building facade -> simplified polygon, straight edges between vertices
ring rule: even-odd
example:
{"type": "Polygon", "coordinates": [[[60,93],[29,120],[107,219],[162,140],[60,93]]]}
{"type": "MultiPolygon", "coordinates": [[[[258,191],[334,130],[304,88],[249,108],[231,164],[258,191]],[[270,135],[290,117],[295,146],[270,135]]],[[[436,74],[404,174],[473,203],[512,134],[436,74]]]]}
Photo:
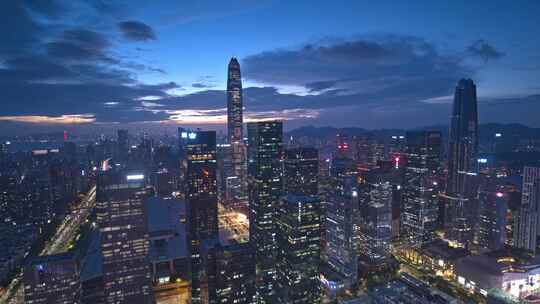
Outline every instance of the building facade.
{"type": "Polygon", "coordinates": [[[211,274],[214,273],[212,258],[207,259],[206,251],[213,257],[213,249],[211,244],[215,244],[218,237],[217,179],[216,140],[216,131],[191,131],[187,133],[186,150],[187,155],[186,198],[188,203],[190,248],[192,265],[192,303],[205,303],[213,298],[210,293],[215,291],[210,284],[212,280],[211,274]]]}
{"type": "Polygon", "coordinates": [[[295,148],[285,150],[284,157],[284,187],[285,193],[296,194],[301,194],[311,196],[316,196],[318,193],[318,185],[319,165],[318,150],[314,148],[295,148]]]}
{"type": "Polygon", "coordinates": [[[436,187],[437,183],[433,177],[439,166],[439,162],[441,143],[441,132],[423,131],[419,132],[407,132],[406,136],[407,142],[406,152],[407,164],[405,168],[402,201],[401,223],[400,227],[402,231],[401,235],[408,244],[415,246],[431,241],[437,225],[438,213],[438,203],[436,187]]]}
{"type": "Polygon", "coordinates": [[[538,249],[538,236],[540,233],[539,227],[540,223],[540,168],[536,167],[525,167],[523,171],[523,178],[522,199],[517,218],[515,219],[514,240],[514,247],[521,248],[529,251],[536,252],[538,249]]]}
{"type": "Polygon", "coordinates": [[[250,241],[255,248],[256,274],[256,289],[257,303],[274,303],[276,290],[275,286],[276,270],[275,266],[276,262],[275,224],[277,208],[282,192],[282,169],[283,137],[282,123],[278,121],[248,123],[248,163],[249,185],[249,219],[250,241]]]}
{"type": "Polygon", "coordinates": [[[322,218],[321,203],[319,199],[309,196],[288,194],[281,199],[277,213],[276,223],[277,227],[277,271],[278,285],[276,289],[278,294],[279,303],[310,304],[320,303],[321,299],[320,294],[320,256],[321,222],[322,218]]]}
{"type": "Polygon", "coordinates": [[[507,223],[506,219],[508,207],[507,200],[500,186],[492,179],[485,179],[480,185],[478,190],[479,214],[475,238],[475,243],[481,248],[489,250],[498,250],[502,249],[506,241],[507,233],[506,229],[507,223]]]}
{"type": "Polygon", "coordinates": [[[153,296],[151,286],[151,273],[148,258],[149,242],[143,201],[148,195],[144,187],[145,175],[138,173],[126,174],[122,172],[104,171],[98,177],[96,199],[97,220],[102,236],[101,249],[103,257],[103,268],[104,295],[106,303],[153,303],[153,296]]]}
{"type": "Polygon", "coordinates": [[[335,185],[335,188],[329,196],[326,208],[325,233],[326,243],[324,257],[325,255],[325,261],[328,266],[328,273],[324,274],[327,289],[332,290],[335,286],[339,286],[339,289],[351,287],[358,280],[358,255],[359,233],[359,192],[357,182],[355,176],[350,176],[339,180],[335,185]]]}
{"type": "Polygon", "coordinates": [[[29,304],[44,303],[55,303],[64,304],[81,303],[81,294],[80,265],[76,258],[70,252],[62,254],[38,257],[34,259],[25,267],[23,276],[25,303],[29,304]]]}
{"type": "Polygon", "coordinates": [[[393,186],[388,182],[376,184],[369,194],[369,202],[360,211],[361,215],[360,234],[360,252],[368,264],[374,266],[386,263],[390,255],[392,235],[392,200],[393,186]]]}
{"type": "Polygon", "coordinates": [[[478,124],[477,103],[476,86],[471,79],[461,79],[456,87],[451,118],[448,146],[448,174],[445,194],[443,198],[445,202],[445,227],[447,238],[460,246],[467,246],[472,240],[472,233],[476,203],[475,201],[478,170],[477,156],[478,152],[478,124]]]}
{"type": "Polygon", "coordinates": [[[247,199],[246,186],[246,147],[244,143],[243,126],[243,106],[242,85],[240,65],[237,59],[233,57],[230,61],[228,67],[227,96],[227,128],[228,130],[227,143],[231,145],[232,173],[229,177],[234,177],[234,179],[230,179],[228,184],[229,188],[227,192],[231,194],[228,201],[234,204],[246,204],[247,199]]]}

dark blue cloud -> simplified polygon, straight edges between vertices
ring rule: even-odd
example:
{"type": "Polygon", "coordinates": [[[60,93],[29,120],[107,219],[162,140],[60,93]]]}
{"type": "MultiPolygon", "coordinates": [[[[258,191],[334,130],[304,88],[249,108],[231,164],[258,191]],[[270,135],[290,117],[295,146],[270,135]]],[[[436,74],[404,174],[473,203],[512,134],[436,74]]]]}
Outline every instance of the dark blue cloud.
{"type": "MultiPolygon", "coordinates": [[[[100,18],[100,14],[119,14],[124,11],[109,5],[107,1],[66,2],[26,1],[3,1],[0,5],[0,17],[8,28],[13,29],[0,36],[0,104],[0,116],[33,115],[93,114],[97,123],[128,123],[166,120],[179,111],[192,109],[207,113],[209,109],[218,109],[216,113],[221,114],[226,106],[226,95],[224,91],[214,89],[216,81],[208,76],[194,80],[190,86],[203,91],[176,97],[170,93],[183,89],[177,83],[169,81],[156,84],[141,83],[138,73],[153,72],[165,75],[165,71],[141,61],[141,57],[116,53],[116,46],[129,40],[142,42],[156,39],[156,33],[149,25],[136,21],[117,22],[117,20],[131,20],[130,16],[100,18]],[[66,22],[81,14],[93,16],[88,20],[104,22],[98,27],[91,23],[66,22]],[[118,39],[118,28],[125,39],[118,39]],[[78,11],[74,16],[71,10],[75,7],[78,11]]],[[[486,60],[498,59],[503,55],[496,47],[482,40],[476,41],[464,51],[441,52],[437,45],[418,37],[395,35],[381,35],[345,39],[332,38],[295,48],[270,50],[247,56],[242,62],[242,72],[246,79],[264,85],[244,89],[246,113],[294,112],[298,109],[320,114],[316,121],[297,115],[300,119],[287,124],[352,125],[367,127],[411,127],[442,122],[447,123],[450,104],[425,103],[426,99],[451,95],[456,82],[462,77],[474,77],[476,70],[467,63],[470,56],[486,60]],[[291,88],[286,92],[294,91],[298,87],[304,88],[302,94],[285,93],[284,88],[291,88]]],[[[528,96],[510,100],[482,100],[479,109],[482,121],[504,119],[536,121],[530,109],[538,108],[540,103],[538,96],[528,96]],[[505,102],[513,102],[510,108],[505,102]]]]}
{"type": "Polygon", "coordinates": [[[243,60],[244,74],[248,79],[272,85],[292,85],[305,87],[308,91],[315,92],[326,90],[339,90],[341,95],[360,95],[382,99],[393,98],[399,93],[405,102],[447,94],[451,91],[456,81],[462,77],[471,76],[473,70],[464,64],[462,56],[457,52],[453,54],[441,54],[435,45],[417,37],[390,35],[361,38],[348,41],[334,40],[330,43],[313,43],[297,49],[278,49],[249,56],[243,60]]]}
{"type": "Polygon", "coordinates": [[[475,41],[469,46],[467,47],[467,51],[470,56],[479,58],[486,62],[491,60],[498,59],[504,56],[504,53],[499,51],[493,46],[484,40],[480,39],[475,41]]]}
{"type": "Polygon", "coordinates": [[[126,38],[133,41],[143,41],[154,40],[156,39],[156,35],[153,29],[148,25],[144,23],[137,21],[125,21],[118,24],[120,30],[124,36],[126,38]]]}
{"type": "Polygon", "coordinates": [[[195,88],[211,88],[215,87],[215,85],[210,83],[198,82],[196,82],[192,84],[192,87],[195,88]]]}

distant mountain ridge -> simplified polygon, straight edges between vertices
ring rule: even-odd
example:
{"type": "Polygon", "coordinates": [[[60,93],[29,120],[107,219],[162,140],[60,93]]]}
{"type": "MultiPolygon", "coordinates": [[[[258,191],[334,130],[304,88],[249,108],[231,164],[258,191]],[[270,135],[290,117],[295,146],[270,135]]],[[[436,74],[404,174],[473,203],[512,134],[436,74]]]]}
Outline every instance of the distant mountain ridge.
{"type": "MultiPolygon", "coordinates": [[[[429,130],[440,131],[445,138],[448,135],[449,125],[434,125],[411,129],[376,129],[372,130],[354,127],[341,128],[337,128],[329,126],[323,127],[306,126],[294,129],[286,132],[286,136],[301,137],[328,138],[333,137],[337,134],[343,134],[349,136],[370,135],[379,138],[383,138],[394,135],[404,135],[406,131],[417,130],[429,130]]],[[[534,128],[515,123],[509,124],[488,123],[479,125],[479,131],[480,139],[485,139],[490,137],[494,137],[497,132],[506,137],[509,136],[523,138],[540,139],[540,128],[534,128]]]]}

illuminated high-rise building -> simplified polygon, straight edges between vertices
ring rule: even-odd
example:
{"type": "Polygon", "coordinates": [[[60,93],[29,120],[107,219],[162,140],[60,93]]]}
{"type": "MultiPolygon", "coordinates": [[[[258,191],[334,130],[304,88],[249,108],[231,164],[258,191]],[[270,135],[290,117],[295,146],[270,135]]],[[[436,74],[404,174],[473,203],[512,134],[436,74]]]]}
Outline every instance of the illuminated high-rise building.
{"type": "Polygon", "coordinates": [[[122,172],[110,171],[104,171],[98,177],[96,199],[97,220],[102,237],[101,248],[103,259],[103,268],[104,298],[106,303],[153,303],[150,264],[148,259],[149,243],[145,213],[143,205],[143,201],[148,195],[144,185],[145,176],[139,173],[126,174],[122,172]]]}
{"type": "Polygon", "coordinates": [[[192,303],[204,303],[213,297],[212,293],[216,290],[213,286],[213,277],[214,267],[209,266],[213,264],[213,247],[218,237],[217,181],[216,170],[217,166],[216,157],[216,131],[191,131],[187,133],[186,149],[187,153],[186,198],[188,203],[190,245],[192,265],[192,303]]]}
{"type": "Polygon", "coordinates": [[[373,189],[369,193],[368,203],[360,210],[361,215],[360,226],[360,252],[363,258],[369,266],[378,266],[383,264],[387,261],[390,254],[392,234],[392,196],[393,192],[392,185],[389,182],[379,183],[373,185],[373,189]]]}
{"type": "Polygon", "coordinates": [[[472,240],[472,233],[475,211],[475,199],[477,192],[477,183],[478,165],[477,161],[478,149],[478,120],[476,87],[472,79],[461,79],[456,87],[455,91],[449,136],[448,149],[448,174],[445,194],[441,196],[444,202],[444,224],[447,238],[459,246],[467,246],[472,240]]]}
{"type": "Polygon", "coordinates": [[[246,149],[243,136],[243,112],[242,89],[242,85],[240,65],[236,58],[232,57],[230,61],[228,67],[227,96],[227,108],[228,118],[227,122],[228,128],[227,143],[231,145],[232,173],[228,174],[230,178],[227,183],[229,196],[227,202],[238,205],[241,204],[246,204],[247,196],[246,190],[247,186],[246,181],[246,149]]]}
{"type": "Polygon", "coordinates": [[[195,239],[204,239],[215,238],[218,232],[217,213],[217,183],[216,170],[217,166],[216,155],[216,135],[215,131],[189,131],[186,147],[187,151],[187,188],[186,190],[190,213],[190,219],[191,227],[190,232],[195,239]]]}
{"type": "Polygon", "coordinates": [[[312,196],[289,194],[281,199],[276,216],[277,232],[277,277],[278,287],[276,288],[278,299],[277,303],[314,304],[321,302],[320,292],[320,250],[322,209],[320,200],[312,196]]]}
{"type": "Polygon", "coordinates": [[[243,112],[242,89],[242,85],[240,65],[236,58],[232,57],[230,61],[228,67],[227,96],[228,124],[228,143],[243,141],[243,112]]]}
{"type": "Polygon", "coordinates": [[[462,196],[467,196],[471,190],[468,183],[469,176],[474,176],[477,171],[478,137],[478,123],[476,86],[471,79],[463,79],[459,81],[455,91],[449,136],[448,155],[448,175],[446,191],[447,195],[462,196]]]}
{"type": "Polygon", "coordinates": [[[538,242],[538,237],[540,233],[540,167],[527,167],[524,168],[523,177],[522,199],[517,218],[515,219],[514,238],[514,246],[523,249],[533,252],[537,252],[538,242]]]}
{"type": "Polygon", "coordinates": [[[295,148],[285,150],[284,157],[284,192],[290,194],[300,194],[314,196],[318,194],[318,171],[319,165],[318,150],[314,148],[295,148]]]}
{"type": "Polygon", "coordinates": [[[220,202],[230,202],[233,198],[232,187],[231,183],[235,182],[238,177],[234,176],[234,172],[232,160],[232,145],[227,143],[225,144],[217,144],[217,167],[218,189],[218,196],[220,202]]]}
{"type": "Polygon", "coordinates": [[[55,303],[64,304],[81,303],[80,264],[72,253],[63,253],[58,255],[43,256],[35,258],[25,267],[23,279],[25,300],[23,302],[29,304],[44,303],[55,303]]]}
{"type": "Polygon", "coordinates": [[[326,243],[324,256],[326,257],[327,270],[323,271],[324,281],[327,289],[336,289],[336,286],[342,286],[339,288],[350,288],[357,282],[358,276],[358,254],[360,214],[359,209],[359,189],[355,174],[354,175],[340,177],[335,184],[334,188],[328,196],[325,214],[326,219],[325,224],[325,241],[326,243]]]}
{"type": "Polygon", "coordinates": [[[421,131],[419,132],[407,132],[406,137],[407,142],[406,151],[407,164],[405,170],[402,200],[401,225],[402,233],[409,244],[417,246],[431,240],[437,226],[438,212],[438,204],[435,174],[439,166],[439,161],[441,145],[441,136],[440,132],[428,131],[421,131]]]}
{"type": "Polygon", "coordinates": [[[333,157],[336,158],[351,158],[352,149],[351,148],[351,144],[349,139],[347,135],[343,134],[337,134],[336,137],[336,144],[334,153],[333,157]]]}
{"type": "Polygon", "coordinates": [[[502,249],[506,241],[507,234],[506,229],[507,222],[506,219],[508,207],[507,200],[503,192],[503,188],[499,185],[495,179],[485,177],[480,184],[478,189],[479,211],[479,216],[477,228],[475,232],[475,243],[481,248],[493,251],[502,249]]]}
{"type": "Polygon", "coordinates": [[[249,184],[249,217],[250,241],[255,248],[256,276],[256,291],[257,303],[275,303],[276,290],[275,286],[276,272],[276,233],[275,229],[276,225],[275,219],[279,200],[282,194],[282,166],[281,162],[283,146],[283,137],[282,123],[278,121],[248,123],[248,162],[249,184]]]}
{"type": "Polygon", "coordinates": [[[255,270],[255,265],[253,248],[248,242],[244,243],[220,240],[220,244],[216,247],[215,262],[215,291],[217,302],[221,304],[254,304],[255,270]]]}

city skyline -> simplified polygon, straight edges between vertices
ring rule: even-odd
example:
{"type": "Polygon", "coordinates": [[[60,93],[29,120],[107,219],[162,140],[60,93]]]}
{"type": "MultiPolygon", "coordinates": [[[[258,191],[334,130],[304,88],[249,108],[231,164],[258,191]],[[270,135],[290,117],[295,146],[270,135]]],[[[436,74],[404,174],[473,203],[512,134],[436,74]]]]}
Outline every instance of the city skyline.
{"type": "Polygon", "coordinates": [[[88,304],[398,304],[507,304],[540,302],[540,95],[540,43],[540,3],[525,1],[518,4],[495,1],[428,3],[418,0],[400,3],[381,1],[370,4],[343,0],[327,1],[235,0],[227,2],[201,1],[54,0],[46,1],[23,0],[0,2],[0,14],[10,29],[0,37],[0,216],[0,303],[13,304],[59,303],[88,304]]]}
{"type": "Polygon", "coordinates": [[[410,128],[447,123],[451,112],[452,90],[460,78],[474,78],[478,88],[480,122],[518,122],[538,128],[538,121],[533,113],[537,110],[540,90],[535,81],[540,75],[537,38],[539,4],[530,0],[518,7],[513,4],[481,1],[473,5],[460,1],[443,5],[427,4],[416,1],[403,5],[383,1],[371,7],[349,2],[332,5],[319,1],[317,9],[307,9],[307,2],[288,4],[278,1],[263,1],[255,4],[245,1],[234,1],[225,6],[206,1],[195,4],[164,2],[157,4],[134,4],[121,1],[97,3],[83,1],[77,4],[56,0],[46,6],[24,1],[3,3],[2,13],[15,30],[0,40],[0,57],[2,61],[0,83],[4,93],[0,124],[5,132],[23,132],[63,129],[126,126],[166,128],[172,125],[201,126],[223,129],[227,121],[226,80],[222,72],[231,56],[238,58],[243,69],[245,122],[276,118],[287,121],[287,128],[309,125],[322,126],[377,128],[410,128]],[[500,24],[488,16],[488,11],[495,11],[500,24]],[[320,20],[307,28],[310,20],[320,20]],[[274,18],[280,24],[272,26],[274,18]]]}

